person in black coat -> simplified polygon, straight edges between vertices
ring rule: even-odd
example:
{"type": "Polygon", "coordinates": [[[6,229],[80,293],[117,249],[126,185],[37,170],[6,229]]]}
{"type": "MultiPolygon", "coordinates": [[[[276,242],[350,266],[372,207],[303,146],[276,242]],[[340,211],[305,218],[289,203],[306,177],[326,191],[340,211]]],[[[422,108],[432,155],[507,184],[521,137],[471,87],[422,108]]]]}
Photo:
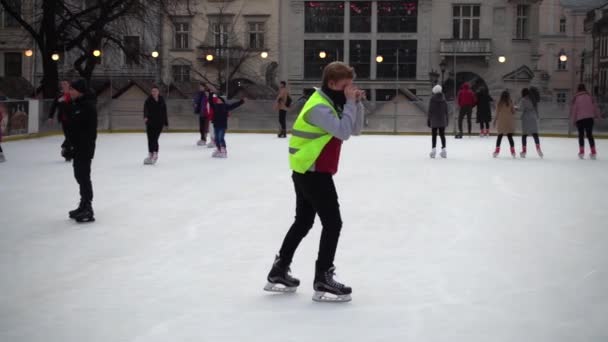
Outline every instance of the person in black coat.
{"type": "Polygon", "coordinates": [[[480,135],[481,137],[485,136],[488,137],[490,132],[490,123],[492,120],[492,104],[494,100],[492,98],[489,94],[487,88],[482,88],[477,95],[477,101],[478,99],[477,108],[477,121],[480,125],[480,135]]]}
{"type": "Polygon", "coordinates": [[[63,92],[52,102],[48,117],[49,123],[53,122],[55,113],[58,112],[58,120],[62,127],[64,136],[64,140],[61,146],[61,155],[66,161],[70,161],[73,157],[73,149],[68,137],[69,135],[70,123],[67,111],[71,101],[71,98],[69,93],[70,83],[66,80],[61,80],[60,85],[63,92]]]}
{"type": "Polygon", "coordinates": [[[151,90],[151,94],[144,103],[144,120],[146,125],[146,129],[148,141],[148,147],[149,153],[148,157],[144,160],[144,164],[148,165],[155,164],[158,159],[159,146],[158,141],[163,128],[163,126],[168,127],[168,120],[166,103],[164,99],[160,94],[159,88],[157,86],[153,86],[151,90]]]}
{"type": "Polygon", "coordinates": [[[211,98],[210,106],[212,113],[211,117],[213,122],[215,138],[215,141],[217,149],[212,155],[213,157],[226,158],[227,154],[225,138],[225,134],[227,129],[229,112],[241,106],[246,101],[243,99],[235,103],[229,104],[225,103],[223,99],[212,93],[210,93],[210,100],[211,98]]]}
{"type": "Polygon", "coordinates": [[[430,100],[428,112],[428,117],[427,124],[432,130],[432,150],[430,154],[430,158],[435,158],[436,152],[437,136],[439,136],[441,140],[442,148],[440,155],[443,159],[447,157],[446,145],[445,130],[448,124],[448,106],[445,98],[442,92],[442,88],[440,85],[436,85],[432,90],[433,95],[430,100]]]}
{"type": "Polygon", "coordinates": [[[89,89],[85,80],[81,79],[71,83],[69,93],[72,100],[68,108],[68,119],[70,122],[70,128],[68,131],[68,138],[73,147],[74,154],[73,165],[75,178],[80,188],[80,203],[77,209],[70,211],[69,217],[74,219],[78,222],[91,222],[95,220],[92,207],[93,191],[91,179],[91,165],[95,153],[97,133],[97,120],[96,97],[94,93],[89,89]]]}

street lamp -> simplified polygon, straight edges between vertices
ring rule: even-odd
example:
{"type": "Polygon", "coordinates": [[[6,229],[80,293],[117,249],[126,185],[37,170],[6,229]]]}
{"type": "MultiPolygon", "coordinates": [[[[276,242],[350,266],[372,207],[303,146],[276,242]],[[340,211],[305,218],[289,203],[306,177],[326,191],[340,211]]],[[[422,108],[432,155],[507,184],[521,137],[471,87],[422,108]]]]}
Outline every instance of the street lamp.
{"type": "Polygon", "coordinates": [[[439,77],[439,73],[433,69],[429,73],[429,78],[432,86],[436,85],[438,83],[439,77]]]}
{"type": "Polygon", "coordinates": [[[321,59],[325,59],[327,57],[327,53],[325,51],[321,51],[319,54],[319,56],[321,59]]]}
{"type": "Polygon", "coordinates": [[[506,62],[506,57],[504,56],[499,56],[498,58],[498,62],[502,64],[506,62]]]}
{"type": "Polygon", "coordinates": [[[384,60],[383,56],[379,55],[376,57],[376,62],[378,63],[382,63],[384,60]]]}
{"type": "Polygon", "coordinates": [[[269,56],[268,52],[264,51],[260,54],[261,58],[265,59],[268,58],[268,54],[269,56]]]}
{"type": "Polygon", "coordinates": [[[154,58],[158,58],[159,56],[159,52],[157,51],[153,51],[151,54],[152,57],[154,58]]]}
{"type": "Polygon", "coordinates": [[[214,56],[210,54],[208,54],[207,56],[206,54],[206,59],[208,62],[212,62],[214,60],[214,56]]]}
{"type": "Polygon", "coordinates": [[[24,53],[26,57],[32,57],[33,55],[33,50],[29,49],[24,52],[24,53]]]}
{"type": "Polygon", "coordinates": [[[60,58],[59,54],[55,53],[54,52],[51,56],[51,59],[54,61],[58,61],[60,58]]]}
{"type": "Polygon", "coordinates": [[[96,57],[100,57],[102,53],[101,52],[101,51],[97,49],[93,51],[93,56],[96,57]]]}

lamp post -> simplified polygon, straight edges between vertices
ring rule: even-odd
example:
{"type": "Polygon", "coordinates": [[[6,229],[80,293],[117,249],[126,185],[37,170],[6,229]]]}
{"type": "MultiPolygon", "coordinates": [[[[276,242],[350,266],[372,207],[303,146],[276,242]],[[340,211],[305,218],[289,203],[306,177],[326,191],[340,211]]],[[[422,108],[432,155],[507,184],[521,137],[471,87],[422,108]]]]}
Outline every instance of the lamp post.
{"type": "Polygon", "coordinates": [[[431,86],[433,86],[437,84],[439,80],[439,73],[433,69],[429,73],[429,77],[431,84],[431,86]]]}
{"type": "Polygon", "coordinates": [[[439,65],[441,72],[441,83],[443,86],[444,82],[444,75],[446,70],[447,64],[445,60],[445,59],[441,61],[439,65]]]}

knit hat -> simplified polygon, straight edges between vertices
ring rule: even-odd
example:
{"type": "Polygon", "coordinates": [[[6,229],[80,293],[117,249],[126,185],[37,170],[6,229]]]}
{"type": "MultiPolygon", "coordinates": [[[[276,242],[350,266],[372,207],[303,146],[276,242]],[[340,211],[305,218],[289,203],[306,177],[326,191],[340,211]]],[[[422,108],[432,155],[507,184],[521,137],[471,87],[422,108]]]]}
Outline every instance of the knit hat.
{"type": "Polygon", "coordinates": [[[79,79],[74,81],[70,84],[70,87],[82,94],[86,93],[87,89],[88,88],[85,80],[83,79],[79,79]]]}
{"type": "Polygon", "coordinates": [[[442,93],[442,87],[439,85],[435,85],[437,86],[433,87],[432,92],[433,94],[437,94],[442,93]]]}

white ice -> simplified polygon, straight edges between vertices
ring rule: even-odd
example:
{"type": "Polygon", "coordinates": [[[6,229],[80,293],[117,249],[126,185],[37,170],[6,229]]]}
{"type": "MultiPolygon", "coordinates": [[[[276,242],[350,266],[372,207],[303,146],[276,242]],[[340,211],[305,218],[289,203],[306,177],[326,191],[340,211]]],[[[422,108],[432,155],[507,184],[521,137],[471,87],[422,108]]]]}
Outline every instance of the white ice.
{"type": "Polygon", "coordinates": [[[336,261],[338,279],[353,287],[353,302],[345,304],[318,303],[311,301],[313,272],[320,232],[319,221],[297,251],[292,270],[303,282],[295,295],[273,295],[262,291],[267,272],[294,215],[294,195],[287,162],[287,142],[270,135],[227,134],[228,160],[211,159],[211,149],[196,147],[196,134],[163,134],[159,162],[154,167],[141,164],[147,153],[144,134],[100,135],[93,168],[95,223],[81,226],[68,219],[66,213],[77,205],[78,195],[70,164],[59,160],[59,137],[2,143],[8,161],[0,166],[0,342],[12,342],[325,341],[378,341],[557,342],[608,341],[608,140],[598,140],[599,161],[578,160],[576,139],[542,139],[546,159],[538,160],[532,147],[528,159],[511,160],[505,140],[500,159],[492,159],[494,139],[466,138],[461,141],[448,138],[448,160],[429,160],[430,137],[365,136],[352,139],[344,144],[340,172],[335,176],[344,224],[336,261]]]}

